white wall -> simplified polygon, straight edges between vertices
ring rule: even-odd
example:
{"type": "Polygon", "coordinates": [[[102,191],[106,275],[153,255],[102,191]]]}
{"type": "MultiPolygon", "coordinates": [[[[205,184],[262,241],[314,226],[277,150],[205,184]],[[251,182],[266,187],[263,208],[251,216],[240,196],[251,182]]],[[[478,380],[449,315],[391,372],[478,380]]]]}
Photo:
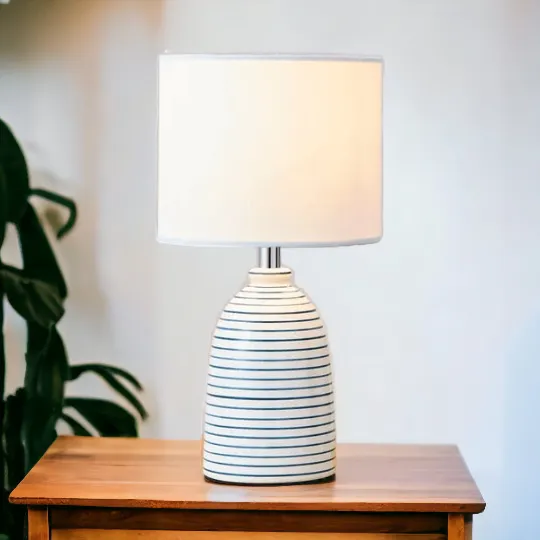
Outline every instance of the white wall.
{"type": "MultiPolygon", "coordinates": [[[[297,278],[321,308],[332,338],[336,376],[339,438],[343,441],[450,442],[459,444],[487,500],[489,510],[477,519],[477,540],[536,539],[535,511],[540,492],[540,439],[536,422],[540,406],[538,387],[540,346],[540,258],[537,245],[540,222],[539,156],[540,6],[533,0],[443,0],[406,2],[397,0],[92,0],[36,2],[18,0],[0,11],[0,115],[10,121],[28,150],[36,182],[43,181],[76,197],[81,207],[81,225],[59,248],[72,292],[63,328],[73,360],[111,361],[129,367],[145,381],[152,418],[143,433],[166,438],[200,436],[206,357],[212,326],[222,305],[239,286],[255,255],[248,250],[191,249],[159,246],[154,242],[155,136],[155,56],[163,47],[182,52],[326,52],[382,55],[385,59],[385,238],[379,246],[285,252],[285,259],[297,272],[297,278]]],[[[96,391],[83,382],[80,391],[96,391]]],[[[14,320],[9,329],[17,338],[14,320]]]]}
{"type": "MultiPolygon", "coordinates": [[[[21,0],[0,9],[0,115],[11,124],[28,154],[34,185],[45,185],[74,197],[79,204],[79,220],[76,230],[57,247],[70,289],[66,316],[61,326],[71,359],[76,362],[102,361],[124,365],[140,376],[148,390],[146,400],[151,410],[156,411],[156,391],[160,380],[155,378],[159,338],[156,333],[159,321],[155,314],[157,287],[155,259],[157,247],[154,237],[154,208],[155,86],[154,68],[161,17],[161,4],[150,2],[53,1],[37,2],[21,0]]],[[[9,364],[10,387],[19,379],[22,353],[12,339],[9,346],[19,355],[19,363],[9,364]]],[[[90,378],[75,385],[74,391],[101,392],[101,386],[90,378]]],[[[11,333],[20,334],[20,322],[13,317],[8,328],[11,333]]],[[[154,421],[144,428],[146,434],[157,434],[157,417],[155,413],[154,421]]],[[[10,255],[16,246],[8,246],[10,255]]]]}

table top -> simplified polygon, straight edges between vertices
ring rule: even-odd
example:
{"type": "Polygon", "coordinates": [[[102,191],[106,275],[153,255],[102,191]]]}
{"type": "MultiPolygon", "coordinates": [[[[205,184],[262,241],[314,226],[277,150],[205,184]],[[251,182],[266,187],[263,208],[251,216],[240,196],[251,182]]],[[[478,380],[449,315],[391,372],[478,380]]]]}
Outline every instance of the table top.
{"type": "Polygon", "coordinates": [[[448,512],[481,513],[485,504],[456,446],[432,445],[340,444],[337,451],[337,480],[333,483],[296,486],[266,487],[230,486],[207,483],[201,475],[201,441],[178,441],[139,439],[59,437],[41,460],[11,494],[10,502],[28,505],[59,505],[128,508],[342,511],[385,512],[448,512]]]}

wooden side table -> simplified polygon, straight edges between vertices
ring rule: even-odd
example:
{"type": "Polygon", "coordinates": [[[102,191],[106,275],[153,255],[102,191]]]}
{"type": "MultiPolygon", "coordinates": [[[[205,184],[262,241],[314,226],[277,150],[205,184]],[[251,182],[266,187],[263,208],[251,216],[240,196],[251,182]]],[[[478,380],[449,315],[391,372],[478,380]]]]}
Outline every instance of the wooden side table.
{"type": "Polygon", "coordinates": [[[172,441],[60,437],[11,495],[11,502],[28,506],[29,540],[128,540],[243,540],[470,540],[472,536],[472,515],[484,511],[485,504],[456,447],[444,446],[346,444],[338,446],[337,482],[325,484],[282,487],[243,487],[212,484],[204,481],[201,474],[201,446],[199,441],[172,441]]]}

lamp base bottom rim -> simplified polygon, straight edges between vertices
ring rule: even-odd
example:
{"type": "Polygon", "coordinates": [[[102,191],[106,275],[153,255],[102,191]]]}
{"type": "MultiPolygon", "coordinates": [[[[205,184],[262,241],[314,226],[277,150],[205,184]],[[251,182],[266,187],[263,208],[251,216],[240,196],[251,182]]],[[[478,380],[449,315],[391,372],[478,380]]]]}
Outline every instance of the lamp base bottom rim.
{"type": "Polygon", "coordinates": [[[336,479],[336,474],[334,473],[329,476],[324,478],[306,481],[302,482],[303,481],[277,483],[273,483],[263,484],[256,482],[245,483],[243,482],[227,481],[217,480],[210,477],[204,474],[204,480],[209,483],[221,485],[246,486],[249,487],[261,487],[265,485],[272,487],[288,486],[297,485],[305,485],[324,484],[334,482],[336,479]]]}

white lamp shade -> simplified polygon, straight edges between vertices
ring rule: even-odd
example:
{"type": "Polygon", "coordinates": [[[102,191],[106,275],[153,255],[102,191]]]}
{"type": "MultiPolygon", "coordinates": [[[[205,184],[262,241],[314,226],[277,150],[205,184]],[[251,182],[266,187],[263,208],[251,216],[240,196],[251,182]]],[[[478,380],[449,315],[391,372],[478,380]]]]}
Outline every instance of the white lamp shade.
{"type": "Polygon", "coordinates": [[[159,63],[159,143],[158,238],[161,242],[190,245],[315,246],[362,244],[377,242],[382,236],[382,62],[347,58],[320,57],[161,55],[159,63]]]}

